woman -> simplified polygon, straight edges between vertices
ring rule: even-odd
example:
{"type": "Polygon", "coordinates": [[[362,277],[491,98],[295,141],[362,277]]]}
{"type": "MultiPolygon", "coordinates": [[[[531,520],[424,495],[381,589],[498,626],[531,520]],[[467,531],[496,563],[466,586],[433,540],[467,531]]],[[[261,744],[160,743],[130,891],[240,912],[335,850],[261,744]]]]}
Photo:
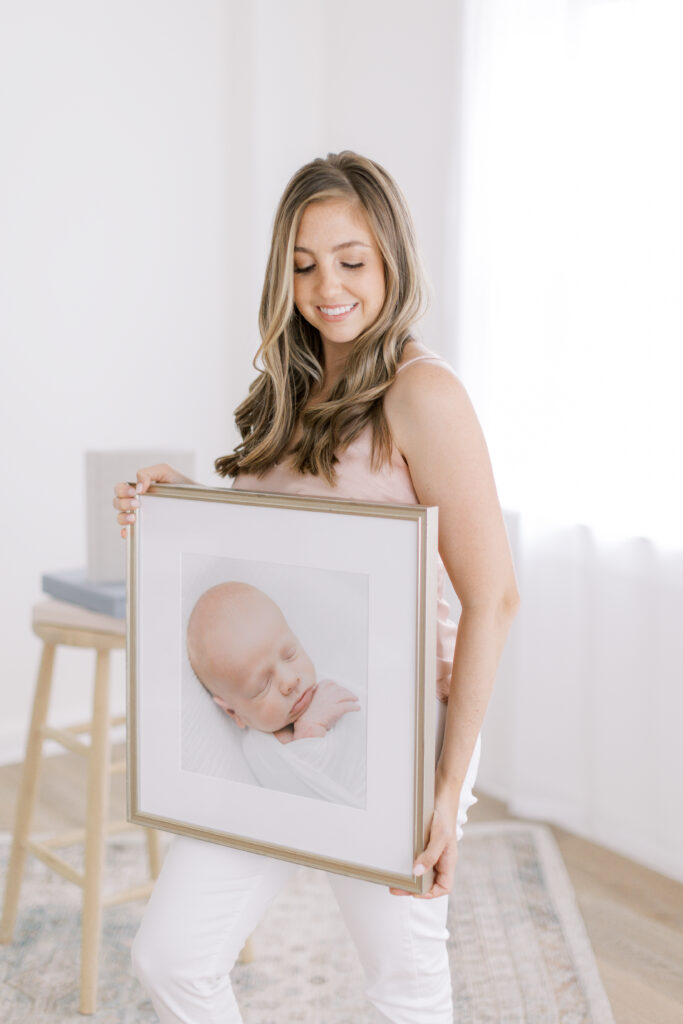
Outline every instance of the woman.
{"type": "MultiPolygon", "coordinates": [[[[416,340],[410,330],[424,308],[424,285],[410,215],[400,190],[382,166],[347,150],[307,164],[288,183],[277,210],[260,311],[261,369],[235,415],[243,439],[234,452],[215,461],[218,474],[234,477],[234,488],[420,504],[439,506],[439,583],[437,684],[443,737],[436,772],[435,806],[428,845],[413,866],[417,876],[434,866],[434,884],[422,898],[343,876],[328,876],[367,973],[367,995],[383,1019],[399,1024],[452,1024],[452,999],[446,947],[447,896],[453,884],[457,853],[479,760],[479,734],[500,657],[519,599],[509,546],[485,441],[465,388],[449,366],[416,340]],[[463,607],[457,633],[442,597],[445,568],[463,607]]],[[[294,868],[287,863],[183,837],[174,838],[133,949],[135,969],[151,995],[162,1022],[241,1021],[227,975],[243,943],[294,868]]],[[[137,493],[144,493],[152,482],[192,482],[164,464],[138,470],[137,493]]],[[[116,485],[114,501],[123,535],[139,504],[132,488],[123,483],[116,485]]]]}

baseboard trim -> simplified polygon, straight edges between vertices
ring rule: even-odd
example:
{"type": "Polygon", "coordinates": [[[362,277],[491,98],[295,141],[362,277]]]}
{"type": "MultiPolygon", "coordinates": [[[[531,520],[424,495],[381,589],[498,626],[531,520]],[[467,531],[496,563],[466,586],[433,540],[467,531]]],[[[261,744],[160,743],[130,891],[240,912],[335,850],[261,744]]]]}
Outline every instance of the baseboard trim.
{"type": "Polygon", "coordinates": [[[475,789],[504,803],[510,814],[525,821],[545,823],[562,829],[611,852],[622,856],[641,866],[645,867],[677,882],[683,883],[683,867],[679,850],[663,843],[660,836],[654,838],[641,834],[628,834],[619,822],[601,822],[599,828],[594,830],[584,826],[578,819],[580,809],[574,805],[566,804],[547,798],[511,798],[499,787],[487,783],[480,786],[475,784],[475,789]]]}

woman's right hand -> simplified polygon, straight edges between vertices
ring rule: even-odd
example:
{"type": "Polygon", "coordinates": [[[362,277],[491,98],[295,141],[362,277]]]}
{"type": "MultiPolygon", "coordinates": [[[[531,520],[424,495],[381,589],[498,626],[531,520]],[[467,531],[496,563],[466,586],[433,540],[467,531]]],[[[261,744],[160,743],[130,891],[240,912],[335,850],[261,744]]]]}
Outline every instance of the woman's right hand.
{"type": "Polygon", "coordinates": [[[134,489],[128,482],[117,483],[114,488],[115,494],[113,501],[114,508],[118,510],[117,521],[122,524],[121,535],[124,539],[127,535],[126,524],[131,524],[135,522],[135,509],[139,507],[138,495],[146,492],[152,483],[183,483],[192,484],[196,483],[167,464],[160,464],[138,470],[136,474],[137,484],[134,489]]]}

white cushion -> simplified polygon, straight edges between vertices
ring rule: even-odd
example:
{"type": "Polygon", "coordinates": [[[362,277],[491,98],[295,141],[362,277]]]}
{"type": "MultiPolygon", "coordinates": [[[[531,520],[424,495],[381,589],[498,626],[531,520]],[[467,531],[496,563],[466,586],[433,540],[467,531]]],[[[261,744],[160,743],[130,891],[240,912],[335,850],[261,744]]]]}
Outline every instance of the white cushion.
{"type": "Polygon", "coordinates": [[[124,635],[126,630],[125,620],[89,610],[79,605],[54,599],[47,599],[34,604],[32,611],[32,620],[34,624],[48,624],[115,634],[124,635]]]}

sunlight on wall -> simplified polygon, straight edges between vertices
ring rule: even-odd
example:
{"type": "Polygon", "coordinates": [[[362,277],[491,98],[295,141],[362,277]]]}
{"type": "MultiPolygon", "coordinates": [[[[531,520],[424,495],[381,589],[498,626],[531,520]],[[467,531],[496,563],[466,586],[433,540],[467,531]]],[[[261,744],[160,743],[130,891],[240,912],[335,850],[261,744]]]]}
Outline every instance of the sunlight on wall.
{"type": "Polygon", "coordinates": [[[506,507],[543,511],[561,521],[584,522],[613,537],[640,533],[668,544],[681,536],[683,404],[680,399],[683,339],[683,131],[681,127],[683,5],[662,0],[609,3],[542,4],[530,0],[526,17],[502,4],[471,13],[468,29],[472,44],[464,74],[463,176],[462,192],[464,239],[461,251],[461,367],[479,409],[492,456],[501,501],[506,507]]]}

